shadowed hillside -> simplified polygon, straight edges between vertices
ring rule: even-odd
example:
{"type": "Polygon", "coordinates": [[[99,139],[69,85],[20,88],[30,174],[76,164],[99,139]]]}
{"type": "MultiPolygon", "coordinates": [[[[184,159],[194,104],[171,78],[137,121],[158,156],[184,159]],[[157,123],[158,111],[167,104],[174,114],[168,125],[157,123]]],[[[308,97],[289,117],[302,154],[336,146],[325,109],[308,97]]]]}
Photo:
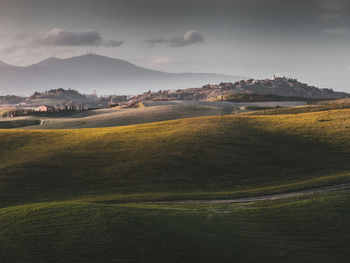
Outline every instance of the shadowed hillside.
{"type": "Polygon", "coordinates": [[[259,202],[248,204],[210,205],[180,205],[176,206],[162,205],[122,205],[70,202],[37,204],[0,209],[0,258],[2,262],[212,262],[229,262],[233,261],[277,263],[284,262],[347,262],[349,255],[348,245],[350,241],[349,230],[350,215],[348,207],[350,200],[350,191],[281,201],[259,202]]]}
{"type": "Polygon", "coordinates": [[[347,262],[349,254],[349,191],[344,188],[322,193],[317,191],[320,187],[345,185],[349,183],[350,166],[348,161],[350,157],[349,144],[350,110],[334,110],[321,112],[285,115],[204,117],[122,127],[92,129],[35,131],[27,130],[0,130],[0,262],[159,262],[159,258],[166,262],[230,262],[233,258],[239,262],[332,262],[347,262]],[[317,189],[313,194],[295,195],[278,200],[213,204],[198,203],[187,204],[153,203],[148,201],[220,199],[244,197],[259,197],[266,194],[289,193],[304,189],[317,189]]]}
{"type": "Polygon", "coordinates": [[[300,182],[307,180],[311,184],[323,184],[333,180],[345,180],[350,168],[348,162],[349,154],[347,142],[350,110],[286,116],[246,117],[233,116],[196,118],[149,124],[111,128],[55,131],[26,131],[20,130],[0,131],[0,144],[1,154],[0,173],[2,206],[24,202],[38,202],[44,200],[56,200],[76,198],[88,195],[106,195],[110,194],[123,195],[158,192],[163,194],[182,193],[221,192],[221,194],[255,188],[268,191],[265,187],[278,187],[286,184],[293,188],[300,182]]]}

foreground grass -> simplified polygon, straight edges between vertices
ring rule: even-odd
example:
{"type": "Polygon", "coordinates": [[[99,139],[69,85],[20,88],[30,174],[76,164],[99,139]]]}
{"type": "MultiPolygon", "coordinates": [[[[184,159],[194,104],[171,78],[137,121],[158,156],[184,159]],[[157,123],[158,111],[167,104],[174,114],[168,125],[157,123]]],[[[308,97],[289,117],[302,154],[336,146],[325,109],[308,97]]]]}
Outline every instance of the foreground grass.
{"type": "Polygon", "coordinates": [[[22,130],[0,130],[0,206],[4,207],[18,204],[48,201],[70,200],[100,196],[105,200],[134,198],[138,199],[179,198],[205,198],[210,195],[215,198],[259,194],[300,189],[349,181],[350,167],[349,159],[350,155],[350,110],[342,110],[293,115],[263,116],[240,116],[206,117],[122,127],[93,129],[36,131],[22,130]]]}
{"type": "Polygon", "coordinates": [[[227,205],[179,205],[175,206],[161,205],[114,205],[72,202],[34,204],[0,209],[0,262],[309,262],[348,262],[350,251],[348,245],[350,241],[350,190],[321,196],[317,195],[306,198],[245,204],[227,205]]]}

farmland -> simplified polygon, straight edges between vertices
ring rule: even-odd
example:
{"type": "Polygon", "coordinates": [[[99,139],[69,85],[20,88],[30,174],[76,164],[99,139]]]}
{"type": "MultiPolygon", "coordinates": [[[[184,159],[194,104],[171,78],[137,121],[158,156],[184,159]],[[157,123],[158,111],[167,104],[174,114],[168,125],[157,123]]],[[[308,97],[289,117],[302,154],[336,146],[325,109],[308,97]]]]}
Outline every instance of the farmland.
{"type": "MultiPolygon", "coordinates": [[[[216,261],[227,262],[233,257],[245,262],[328,262],[332,259],[345,263],[349,253],[347,246],[349,242],[349,190],[340,188],[336,191],[312,191],[350,183],[349,148],[350,109],[341,109],[293,114],[256,115],[229,115],[188,118],[127,126],[83,129],[29,130],[20,129],[0,130],[0,220],[0,241],[1,261],[46,262],[75,262],[79,260],[90,262],[138,261],[155,262],[161,257],[168,262],[216,261]],[[267,195],[282,195],[292,193],[279,199],[243,202],[239,200],[267,195]],[[214,202],[228,199],[238,200],[232,203],[214,202]],[[311,194],[292,194],[305,191],[311,194]],[[212,199],[212,203],[199,201],[212,199]]],[[[91,117],[98,118],[115,110],[111,109],[91,117]]]]}

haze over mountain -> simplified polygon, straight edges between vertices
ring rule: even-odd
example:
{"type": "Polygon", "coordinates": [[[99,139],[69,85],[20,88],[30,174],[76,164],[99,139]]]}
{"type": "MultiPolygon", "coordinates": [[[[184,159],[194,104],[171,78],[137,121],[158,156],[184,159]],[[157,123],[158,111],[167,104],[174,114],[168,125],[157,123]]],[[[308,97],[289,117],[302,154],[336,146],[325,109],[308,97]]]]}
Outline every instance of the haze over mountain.
{"type": "Polygon", "coordinates": [[[231,76],[207,73],[170,73],[147,69],[137,66],[126,61],[93,54],[86,55],[64,59],[54,58],[49,58],[36,64],[25,67],[12,66],[5,64],[0,64],[0,94],[30,95],[35,91],[40,91],[59,88],[70,89],[75,89],[85,93],[92,93],[95,89],[98,94],[134,94],[150,90],[182,89],[186,88],[202,86],[207,83],[230,82],[245,78],[240,76],[231,76]]]}
{"type": "Polygon", "coordinates": [[[0,62],[0,67],[11,67],[12,65],[5,63],[1,61],[0,62]]]}

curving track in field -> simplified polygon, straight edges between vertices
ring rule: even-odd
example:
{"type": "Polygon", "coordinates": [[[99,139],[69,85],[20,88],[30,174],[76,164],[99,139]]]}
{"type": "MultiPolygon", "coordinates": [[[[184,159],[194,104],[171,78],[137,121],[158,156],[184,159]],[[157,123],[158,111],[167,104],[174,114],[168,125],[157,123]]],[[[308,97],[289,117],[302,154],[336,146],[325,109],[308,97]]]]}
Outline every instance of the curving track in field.
{"type": "Polygon", "coordinates": [[[261,201],[277,200],[277,199],[297,197],[302,196],[314,194],[330,192],[343,190],[350,189],[350,184],[340,184],[336,185],[311,189],[292,192],[283,193],[257,196],[240,198],[228,199],[212,199],[204,200],[206,199],[192,200],[187,200],[165,201],[156,201],[142,202],[142,204],[213,204],[242,203],[247,203],[261,201]]]}

